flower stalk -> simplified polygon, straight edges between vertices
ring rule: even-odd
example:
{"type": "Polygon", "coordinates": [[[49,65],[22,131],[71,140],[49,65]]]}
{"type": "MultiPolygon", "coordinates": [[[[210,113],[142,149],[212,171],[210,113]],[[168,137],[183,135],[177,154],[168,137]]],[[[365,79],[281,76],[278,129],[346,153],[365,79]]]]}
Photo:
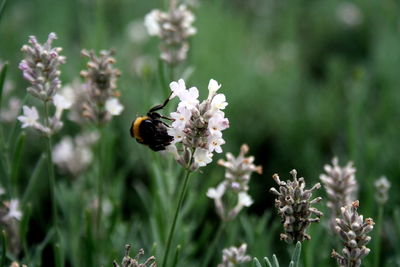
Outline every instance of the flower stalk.
{"type": "Polygon", "coordinates": [[[162,267],[165,267],[167,263],[170,249],[175,229],[178,216],[186,193],[189,181],[190,175],[192,172],[188,169],[187,168],[182,188],[180,194],[177,206],[174,215],[172,224],[168,235],[166,247],[162,263],[162,267]]]}
{"type": "Polygon", "coordinates": [[[382,177],[375,181],[374,185],[376,190],[375,197],[376,200],[378,204],[378,212],[377,225],[377,229],[375,233],[374,250],[374,262],[373,262],[375,267],[378,267],[380,263],[380,256],[381,252],[380,248],[381,242],[382,227],[384,211],[384,207],[389,198],[388,192],[391,186],[391,184],[385,176],[382,176],[382,177]]]}
{"type": "MultiPolygon", "coordinates": [[[[55,228],[55,242],[58,242],[58,236],[59,232],[58,227],[58,221],[56,193],[56,186],[55,177],[54,166],[52,160],[53,156],[52,155],[52,142],[51,135],[47,135],[49,136],[46,136],[46,141],[47,145],[46,147],[47,161],[49,178],[49,182],[50,186],[49,185],[52,205],[52,214],[53,224],[55,228]]],[[[45,126],[49,128],[49,122],[48,101],[45,101],[44,104],[45,122],[45,126]]]]}

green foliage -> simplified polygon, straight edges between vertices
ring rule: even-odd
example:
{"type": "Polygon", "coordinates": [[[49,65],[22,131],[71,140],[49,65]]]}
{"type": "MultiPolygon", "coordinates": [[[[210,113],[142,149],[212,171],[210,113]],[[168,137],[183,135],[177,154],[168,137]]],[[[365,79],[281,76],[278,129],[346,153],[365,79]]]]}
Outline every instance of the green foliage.
{"type": "MultiPolygon", "coordinates": [[[[292,254],[291,259],[289,263],[289,267],[298,267],[300,262],[301,248],[301,242],[298,241],[292,254]]],[[[264,257],[263,262],[264,260],[264,266],[267,267],[279,267],[280,265],[278,260],[275,254],[273,254],[272,259],[272,264],[268,257],[264,257]]],[[[255,257],[253,260],[253,267],[263,267],[257,258],[255,257]]]]}
{"type": "MultiPolygon", "coordinates": [[[[190,74],[185,80],[188,86],[198,85],[201,97],[206,97],[209,78],[219,81],[229,104],[225,112],[231,127],[226,131],[224,151],[236,153],[242,143],[248,143],[257,164],[263,164],[264,174],[251,180],[249,190],[255,204],[224,226],[213,250],[208,251],[220,224],[211,200],[206,197],[207,189],[223,180],[223,170],[214,163],[224,155],[215,154],[212,165],[193,175],[177,223],[171,246],[170,266],[202,266],[206,254],[212,267],[220,262],[222,249],[246,242],[253,266],[279,267],[279,258],[282,266],[336,266],[329,255],[332,248],[339,250],[340,246],[330,230],[324,227],[329,221],[329,213],[310,229],[311,240],[303,244],[303,255],[300,262],[300,245],[288,256],[286,243],[278,241],[282,228],[273,206],[273,198],[266,192],[273,184],[271,177],[274,172],[286,173],[296,167],[310,185],[317,182],[323,167],[336,154],[343,163],[352,159],[357,170],[356,178],[360,185],[359,196],[363,216],[376,218],[373,181],[384,173],[392,183],[388,208],[382,219],[382,245],[380,263],[385,266],[400,260],[400,227],[399,196],[394,189],[399,187],[400,172],[398,154],[400,149],[398,119],[400,115],[399,73],[400,57],[398,26],[399,5],[391,0],[336,1],[332,0],[309,1],[235,0],[212,1],[202,0],[194,10],[198,33],[191,40],[188,62],[174,69],[176,79],[190,74]],[[340,11],[349,4],[353,15],[361,14],[360,20],[351,26],[340,11]]],[[[22,248],[18,259],[6,252],[6,237],[2,234],[1,265],[8,266],[14,259],[31,267],[57,264],[61,266],[111,266],[113,260],[122,259],[125,244],[132,244],[135,251],[144,247],[146,257],[155,255],[160,266],[183,178],[182,171],[171,158],[160,155],[139,144],[129,136],[128,129],[136,116],[145,114],[149,108],[165,99],[169,92],[170,70],[159,58],[159,45],[157,37],[134,43],[129,36],[129,22],[141,21],[151,9],[164,7],[167,1],[104,1],[88,1],[18,0],[0,1],[0,60],[7,63],[0,71],[0,108],[5,108],[11,96],[17,97],[28,106],[39,104],[26,95],[26,83],[17,67],[22,57],[20,50],[31,34],[43,40],[51,30],[58,34],[57,46],[62,46],[68,62],[61,68],[63,85],[73,83],[86,63],[80,56],[80,49],[115,49],[116,65],[123,73],[117,85],[125,111],[103,129],[100,152],[93,149],[93,161],[84,172],[74,176],[56,169],[56,199],[60,224],[59,234],[51,224],[50,197],[43,138],[34,131],[21,129],[19,122],[0,122],[0,183],[7,191],[1,202],[12,196],[20,199],[23,215],[20,226],[22,248]],[[103,176],[104,200],[100,235],[96,234],[96,204],[97,172],[101,168],[103,176]],[[144,57],[149,62],[141,71],[137,70],[137,62],[144,57]],[[8,95],[4,92],[8,81],[13,82],[15,90],[8,95]],[[52,245],[56,235],[60,238],[53,251],[52,245]]],[[[74,136],[85,130],[93,130],[92,126],[80,126],[70,121],[65,113],[63,130],[53,139],[55,145],[66,135],[74,136]]],[[[174,99],[161,114],[166,115],[177,106],[174,99]]],[[[376,256],[372,250],[365,260],[372,264],[376,256]]]]}
{"type": "Polygon", "coordinates": [[[6,63],[2,66],[0,74],[0,109],[1,107],[2,100],[4,85],[6,76],[8,67],[8,63],[6,63]]]}

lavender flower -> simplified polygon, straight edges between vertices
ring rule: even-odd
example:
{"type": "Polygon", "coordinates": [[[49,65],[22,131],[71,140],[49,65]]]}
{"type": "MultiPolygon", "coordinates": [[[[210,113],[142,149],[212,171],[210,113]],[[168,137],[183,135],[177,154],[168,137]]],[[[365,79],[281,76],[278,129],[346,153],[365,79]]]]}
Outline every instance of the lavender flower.
{"type": "Polygon", "coordinates": [[[122,112],[123,108],[118,99],[119,93],[116,89],[116,85],[117,79],[120,75],[120,71],[112,66],[116,61],[112,56],[113,52],[102,50],[99,57],[96,56],[93,51],[82,50],[82,55],[87,57],[90,59],[87,65],[88,69],[81,72],[81,76],[86,80],[84,87],[84,94],[85,98],[83,102],[78,103],[80,111],[80,115],[88,119],[97,124],[101,124],[110,120],[112,116],[117,116],[122,112]]]}
{"type": "Polygon", "coordinates": [[[327,205],[331,212],[331,226],[334,227],[334,221],[336,217],[340,214],[340,208],[350,204],[354,201],[358,186],[355,178],[355,174],[356,170],[353,166],[353,162],[349,162],[346,166],[342,167],[338,166],[338,160],[335,156],[332,161],[332,165],[325,165],[324,167],[326,174],[321,174],[320,177],[321,182],[322,182],[327,193],[328,199],[327,205]]]}
{"type": "Polygon", "coordinates": [[[29,93],[45,102],[45,106],[47,111],[47,103],[51,101],[55,108],[55,114],[51,118],[46,112],[44,123],[39,122],[40,117],[36,107],[23,106],[23,114],[17,118],[22,122],[22,128],[32,127],[48,137],[60,130],[63,125],[61,118],[63,110],[67,109],[73,104],[59,94],[57,94],[57,90],[61,87],[59,65],[65,62],[65,57],[59,55],[62,49],[58,47],[54,48],[51,47],[52,42],[57,38],[55,33],[50,33],[47,41],[43,45],[38,42],[35,36],[30,36],[29,41],[30,45],[23,45],[22,50],[26,55],[25,59],[21,61],[19,68],[22,70],[24,78],[30,82],[32,86],[27,89],[29,93]]]}
{"type": "Polygon", "coordinates": [[[21,50],[25,53],[25,59],[23,59],[19,65],[20,70],[23,72],[23,77],[32,85],[26,89],[32,95],[46,102],[52,99],[56,92],[61,86],[59,66],[65,62],[65,57],[58,54],[63,50],[59,47],[51,48],[52,43],[57,37],[55,33],[50,33],[47,40],[43,45],[38,42],[35,36],[30,36],[29,41],[30,45],[24,45],[21,50]]]}
{"type": "Polygon", "coordinates": [[[270,192],[276,195],[275,205],[281,218],[281,222],[283,223],[285,234],[281,234],[281,239],[289,243],[300,241],[301,242],[305,240],[309,240],[312,238],[305,232],[311,223],[319,222],[323,213],[310,205],[320,202],[322,198],[320,197],[310,200],[313,192],[321,187],[320,183],[315,184],[311,189],[306,190],[304,178],[297,178],[297,170],[293,170],[289,173],[293,176],[293,181],[289,180],[285,182],[280,180],[278,174],[274,174],[273,178],[279,186],[279,191],[271,187],[270,192]],[[318,216],[315,218],[311,218],[312,215],[318,216]]]}
{"type": "MultiPolygon", "coordinates": [[[[129,256],[129,252],[131,247],[129,244],[125,246],[125,255],[122,261],[121,267],[147,267],[147,266],[151,267],[155,267],[157,266],[156,259],[154,256],[149,257],[144,263],[139,263],[139,260],[142,255],[144,255],[144,250],[140,249],[138,253],[135,257],[136,258],[132,258],[129,256]]],[[[112,266],[116,267],[120,267],[120,266],[115,260],[112,266]]]]}
{"type": "Polygon", "coordinates": [[[341,218],[336,218],[336,231],[344,243],[344,247],[342,251],[343,256],[333,250],[331,256],[336,259],[340,267],[356,267],[361,266],[362,259],[371,251],[365,246],[371,241],[371,237],[367,235],[373,228],[374,223],[372,219],[368,218],[363,222],[363,216],[358,214],[357,210],[359,206],[359,201],[355,201],[351,204],[341,208],[341,218]]]}
{"type": "Polygon", "coordinates": [[[21,247],[21,242],[19,232],[19,224],[22,217],[22,213],[19,206],[19,200],[15,199],[11,199],[10,201],[4,201],[0,207],[0,226],[5,230],[7,239],[8,248],[13,255],[18,255],[21,247]]]}
{"type": "Polygon", "coordinates": [[[168,134],[172,136],[174,139],[171,145],[167,147],[167,150],[173,153],[179,164],[193,171],[212,162],[213,152],[220,153],[222,152],[221,146],[226,142],[222,139],[222,131],[229,127],[229,122],[222,110],[228,105],[223,94],[216,94],[216,92],[221,86],[216,81],[211,79],[208,86],[209,93],[208,98],[200,103],[198,99],[199,95],[199,91],[196,87],[186,88],[184,80],[181,79],[177,82],[173,82],[169,85],[172,91],[171,99],[177,96],[180,100],[177,111],[170,114],[174,121],[171,128],[168,129],[168,134]],[[181,155],[177,151],[182,151],[181,155]]]}
{"type": "Polygon", "coordinates": [[[227,161],[220,159],[218,162],[218,164],[226,168],[225,176],[225,180],[227,184],[230,189],[237,192],[244,191],[248,191],[248,184],[252,173],[255,172],[262,175],[262,166],[257,166],[253,164],[254,160],[254,156],[246,157],[244,156],[248,153],[249,149],[248,145],[243,144],[240,149],[240,153],[238,157],[234,157],[229,151],[226,155],[227,161]]]}
{"type": "Polygon", "coordinates": [[[253,156],[245,157],[245,154],[249,151],[249,147],[245,143],[241,147],[239,157],[235,157],[230,153],[226,153],[227,161],[219,159],[218,164],[226,168],[225,179],[215,188],[209,188],[207,192],[208,197],[214,200],[216,211],[222,221],[229,221],[234,219],[239,213],[243,207],[249,207],[254,202],[247,193],[249,188],[248,185],[252,172],[262,173],[262,167],[253,165],[254,158],[253,156]],[[237,204],[232,209],[228,209],[228,202],[224,203],[223,196],[228,193],[231,193],[237,197],[237,204]]]}
{"type": "Polygon", "coordinates": [[[246,256],[247,244],[243,243],[240,247],[235,247],[233,246],[229,248],[224,249],[222,253],[222,263],[217,266],[219,267],[233,267],[238,265],[239,264],[251,261],[251,257],[247,254],[246,256]]]}
{"type": "Polygon", "coordinates": [[[375,197],[377,202],[382,205],[386,203],[388,199],[388,192],[391,186],[391,184],[388,179],[384,176],[383,176],[374,182],[375,189],[376,187],[376,192],[375,197]]]}
{"type": "Polygon", "coordinates": [[[73,104],[61,95],[57,94],[53,97],[53,103],[55,107],[55,112],[54,116],[50,117],[47,125],[39,121],[40,120],[40,116],[35,106],[30,107],[26,106],[23,106],[23,115],[18,116],[18,120],[22,123],[22,128],[32,128],[36,130],[46,136],[51,136],[62,128],[63,124],[61,120],[62,114],[65,109],[69,109],[71,106],[73,104]]]}
{"type": "Polygon", "coordinates": [[[68,136],[64,137],[59,143],[55,145],[52,155],[53,157],[53,162],[57,165],[61,172],[66,173],[73,174],[71,175],[76,176],[81,173],[89,166],[92,161],[93,155],[91,150],[91,146],[98,140],[99,136],[97,133],[94,132],[90,133],[84,133],[75,137],[74,139],[68,136]]]}
{"type": "Polygon", "coordinates": [[[169,64],[175,65],[185,60],[189,49],[188,38],[196,33],[196,29],[192,25],[195,19],[195,17],[191,11],[184,5],[176,6],[176,0],[171,0],[169,12],[163,12],[159,10],[154,10],[146,15],[144,23],[148,31],[149,35],[159,37],[162,41],[160,46],[161,54],[160,58],[169,64]]]}

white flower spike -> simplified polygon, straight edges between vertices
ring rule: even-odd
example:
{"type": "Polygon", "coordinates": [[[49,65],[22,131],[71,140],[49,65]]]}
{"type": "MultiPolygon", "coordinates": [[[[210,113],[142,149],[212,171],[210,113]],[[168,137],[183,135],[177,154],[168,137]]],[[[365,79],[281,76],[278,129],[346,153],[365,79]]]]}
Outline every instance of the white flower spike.
{"type": "Polygon", "coordinates": [[[209,81],[209,86],[211,93],[206,100],[199,102],[199,91],[195,86],[186,90],[185,80],[181,79],[179,81],[175,81],[170,84],[171,92],[171,98],[178,97],[180,101],[176,112],[172,112],[170,116],[174,120],[171,126],[168,130],[168,134],[174,138],[171,145],[180,147],[170,151],[181,151],[181,155],[177,158],[178,163],[191,170],[195,170],[208,164],[212,161],[213,152],[219,153],[223,152],[221,147],[225,142],[222,137],[222,131],[229,127],[229,122],[221,108],[225,108],[227,104],[225,96],[221,94],[216,95],[215,93],[221,86],[214,80],[209,81]]]}

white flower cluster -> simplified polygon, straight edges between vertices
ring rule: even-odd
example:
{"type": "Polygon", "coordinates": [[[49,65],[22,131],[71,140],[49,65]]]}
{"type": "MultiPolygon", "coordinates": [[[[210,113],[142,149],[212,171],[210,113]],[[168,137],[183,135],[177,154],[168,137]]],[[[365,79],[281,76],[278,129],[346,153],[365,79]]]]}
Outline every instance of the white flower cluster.
{"type": "Polygon", "coordinates": [[[180,101],[176,112],[172,112],[170,115],[174,120],[172,127],[168,129],[168,134],[174,137],[174,141],[167,148],[168,151],[174,153],[176,160],[183,166],[191,170],[195,170],[212,162],[213,152],[222,153],[221,147],[225,142],[222,137],[222,131],[229,127],[229,122],[222,110],[228,105],[224,94],[216,94],[217,90],[221,87],[215,80],[211,79],[208,86],[209,93],[208,98],[200,103],[198,99],[199,95],[199,90],[195,87],[187,89],[184,80],[182,78],[177,82],[173,81],[170,85],[172,92],[171,98],[178,97],[180,101]],[[182,148],[177,148],[178,143],[182,145],[182,148]],[[181,155],[177,151],[182,151],[181,155]]]}
{"type": "Polygon", "coordinates": [[[208,197],[214,200],[216,211],[219,217],[224,221],[229,221],[234,219],[239,213],[243,207],[248,207],[252,205],[253,201],[250,195],[247,193],[249,188],[248,185],[252,172],[262,173],[262,167],[253,165],[254,157],[252,156],[246,158],[245,155],[249,150],[249,148],[246,144],[242,144],[239,156],[235,157],[230,153],[226,153],[227,161],[220,159],[217,164],[226,167],[225,178],[216,188],[209,188],[207,192],[208,197]],[[237,203],[233,208],[229,209],[228,206],[229,201],[224,202],[224,195],[229,192],[237,197],[237,203]]]}
{"type": "Polygon", "coordinates": [[[195,17],[191,11],[184,5],[176,6],[176,1],[170,1],[171,4],[169,12],[163,12],[159,10],[154,10],[145,16],[144,23],[150,36],[157,36],[162,40],[162,44],[160,45],[161,53],[161,59],[172,65],[182,62],[186,59],[189,48],[188,38],[196,33],[196,29],[192,25],[195,19],[195,17]]]}
{"type": "Polygon", "coordinates": [[[248,244],[244,243],[239,247],[235,247],[233,246],[229,248],[223,249],[222,256],[222,263],[219,264],[218,267],[234,267],[238,265],[239,264],[251,261],[251,257],[248,255],[246,255],[247,245],[248,244]]]}
{"type": "Polygon", "coordinates": [[[72,104],[72,102],[61,94],[57,94],[53,97],[52,101],[55,108],[55,112],[53,116],[49,118],[49,123],[46,127],[45,125],[39,121],[40,117],[38,112],[35,106],[30,107],[25,105],[23,107],[23,115],[18,116],[18,120],[22,123],[22,128],[26,128],[29,127],[33,128],[37,130],[41,133],[47,136],[53,135],[56,132],[62,128],[63,124],[61,120],[62,115],[63,111],[70,108],[72,104]]]}
{"type": "Polygon", "coordinates": [[[93,154],[91,150],[91,146],[99,139],[99,135],[95,131],[90,133],[86,133],[79,135],[72,139],[71,137],[67,136],[62,139],[58,144],[56,144],[53,150],[53,156],[52,161],[57,165],[61,172],[68,173],[76,176],[87,168],[92,161],[93,157],[93,154]]]}

